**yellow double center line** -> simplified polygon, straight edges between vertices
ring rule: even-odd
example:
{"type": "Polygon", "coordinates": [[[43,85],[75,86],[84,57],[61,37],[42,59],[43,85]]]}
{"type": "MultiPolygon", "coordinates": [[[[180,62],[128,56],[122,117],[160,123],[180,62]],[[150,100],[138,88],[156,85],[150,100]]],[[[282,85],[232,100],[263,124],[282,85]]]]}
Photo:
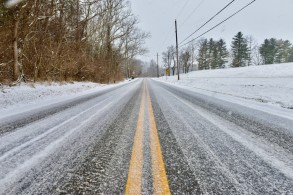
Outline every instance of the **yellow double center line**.
{"type": "Polygon", "coordinates": [[[134,141],[131,158],[129,171],[125,194],[140,194],[141,192],[142,173],[143,159],[143,134],[145,103],[145,96],[147,96],[147,100],[149,121],[150,145],[151,151],[152,167],[153,185],[155,194],[160,194],[164,195],[166,194],[170,194],[170,190],[169,187],[163,159],[161,148],[158,135],[158,131],[156,125],[150,97],[144,82],[143,91],[138,119],[136,132],[135,134],[134,141]]]}
{"type": "Polygon", "coordinates": [[[145,104],[144,106],[145,100],[145,86],[144,86],[140,107],[137,125],[136,131],[134,139],[133,148],[131,158],[130,165],[126,187],[126,194],[140,194],[141,190],[142,175],[143,157],[143,137],[144,127],[143,129],[144,124],[144,120],[145,104]]]}

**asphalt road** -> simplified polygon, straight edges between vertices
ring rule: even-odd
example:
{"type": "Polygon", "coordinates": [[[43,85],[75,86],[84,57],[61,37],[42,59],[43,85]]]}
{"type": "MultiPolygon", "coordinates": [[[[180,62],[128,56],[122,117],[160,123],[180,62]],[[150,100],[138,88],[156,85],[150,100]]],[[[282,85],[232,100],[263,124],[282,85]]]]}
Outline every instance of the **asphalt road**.
{"type": "Polygon", "coordinates": [[[138,80],[106,90],[76,98],[5,118],[0,118],[0,194],[293,194],[293,121],[267,113],[217,99],[149,79],[138,79],[138,80]]]}

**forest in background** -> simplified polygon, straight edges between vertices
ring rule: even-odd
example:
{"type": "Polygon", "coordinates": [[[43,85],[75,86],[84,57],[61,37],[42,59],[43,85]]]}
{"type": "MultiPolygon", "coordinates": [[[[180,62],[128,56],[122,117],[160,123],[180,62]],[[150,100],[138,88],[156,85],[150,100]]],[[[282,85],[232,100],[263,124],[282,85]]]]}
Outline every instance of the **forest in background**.
{"type": "Polygon", "coordinates": [[[10,9],[6,8],[3,3],[0,6],[0,82],[7,83],[26,81],[92,81],[102,83],[110,83],[121,80],[134,74],[139,74],[140,68],[135,64],[140,62],[134,58],[137,56],[145,54],[147,50],[144,46],[145,40],[150,37],[150,34],[139,29],[137,25],[139,22],[136,16],[132,14],[130,2],[123,0],[27,0],[10,9]]]}
{"type": "MultiPolygon", "coordinates": [[[[244,36],[243,32],[239,32],[233,37],[230,49],[228,49],[226,42],[222,39],[216,40],[212,38],[208,39],[204,38],[191,42],[184,47],[179,48],[179,62],[180,72],[185,73],[195,70],[216,69],[232,67],[242,67],[254,65],[274,64],[290,62],[293,62],[293,48],[292,44],[289,40],[277,39],[275,38],[265,39],[261,45],[251,36],[244,36]]],[[[170,68],[169,75],[175,75],[177,71],[176,54],[176,50],[175,46],[171,45],[162,53],[162,61],[164,68],[170,68]]],[[[155,68],[152,64],[154,63],[150,61],[150,69],[147,71],[155,77],[155,68]]]]}

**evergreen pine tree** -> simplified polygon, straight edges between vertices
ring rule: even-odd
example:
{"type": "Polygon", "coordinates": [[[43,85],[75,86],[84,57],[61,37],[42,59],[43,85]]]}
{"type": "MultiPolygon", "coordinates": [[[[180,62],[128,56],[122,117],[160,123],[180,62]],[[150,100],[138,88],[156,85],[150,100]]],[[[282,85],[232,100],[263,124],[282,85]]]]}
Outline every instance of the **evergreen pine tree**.
{"type": "Polygon", "coordinates": [[[208,54],[207,59],[208,65],[208,69],[212,69],[213,67],[212,68],[213,64],[212,66],[213,62],[213,55],[215,42],[214,41],[211,37],[208,43],[208,54]]]}
{"type": "Polygon", "coordinates": [[[265,39],[263,44],[261,45],[260,49],[260,53],[263,59],[264,64],[272,64],[277,61],[276,59],[276,55],[278,51],[277,50],[277,40],[274,38],[270,38],[272,39],[265,39]]]}
{"type": "Polygon", "coordinates": [[[244,38],[242,33],[240,32],[238,32],[233,39],[232,44],[232,58],[233,56],[232,63],[231,67],[241,67],[246,66],[247,62],[248,62],[249,50],[246,39],[244,38]]]}
{"type": "Polygon", "coordinates": [[[281,58],[280,63],[285,63],[289,62],[289,60],[291,48],[292,45],[291,45],[290,41],[286,40],[285,41],[281,40],[280,41],[281,43],[279,48],[278,49],[279,53],[281,54],[281,58]]]}
{"type": "Polygon", "coordinates": [[[222,39],[220,39],[217,43],[217,51],[218,53],[217,58],[218,56],[217,61],[218,68],[224,68],[225,64],[226,63],[227,63],[228,52],[227,50],[225,41],[222,39]]]}
{"type": "Polygon", "coordinates": [[[281,63],[283,54],[283,45],[282,47],[283,43],[283,40],[276,40],[275,50],[276,50],[275,56],[273,62],[274,63],[281,63]]]}
{"type": "Polygon", "coordinates": [[[289,58],[288,62],[293,62],[293,46],[292,46],[289,53],[289,58]]]}
{"type": "Polygon", "coordinates": [[[269,44],[269,39],[265,39],[263,44],[261,45],[259,49],[260,51],[260,53],[263,59],[263,63],[265,64],[269,64],[270,60],[269,53],[269,46],[270,42],[269,44]]]}
{"type": "Polygon", "coordinates": [[[253,45],[255,40],[254,39],[251,35],[249,36],[246,37],[246,38],[249,51],[248,52],[247,66],[251,66],[252,64],[253,56],[252,58],[252,53],[254,48],[253,48],[254,46],[253,45]]]}
{"type": "Polygon", "coordinates": [[[215,69],[219,68],[218,63],[218,51],[217,42],[215,42],[212,49],[213,49],[212,53],[211,62],[211,69],[215,69]]]}
{"type": "Polygon", "coordinates": [[[200,43],[199,47],[197,60],[198,62],[198,69],[201,70],[207,69],[209,68],[208,65],[207,61],[208,51],[208,43],[207,39],[203,39],[200,43]]]}

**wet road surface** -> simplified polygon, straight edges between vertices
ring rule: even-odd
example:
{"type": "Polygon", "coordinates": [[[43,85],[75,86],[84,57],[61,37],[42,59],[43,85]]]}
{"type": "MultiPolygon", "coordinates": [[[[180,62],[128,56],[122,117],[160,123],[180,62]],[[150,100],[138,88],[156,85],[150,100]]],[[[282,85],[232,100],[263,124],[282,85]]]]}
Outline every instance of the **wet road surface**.
{"type": "Polygon", "coordinates": [[[0,118],[0,194],[293,194],[293,121],[260,111],[193,92],[149,79],[139,79],[133,82],[110,89],[72,99],[5,118],[0,118]]]}

